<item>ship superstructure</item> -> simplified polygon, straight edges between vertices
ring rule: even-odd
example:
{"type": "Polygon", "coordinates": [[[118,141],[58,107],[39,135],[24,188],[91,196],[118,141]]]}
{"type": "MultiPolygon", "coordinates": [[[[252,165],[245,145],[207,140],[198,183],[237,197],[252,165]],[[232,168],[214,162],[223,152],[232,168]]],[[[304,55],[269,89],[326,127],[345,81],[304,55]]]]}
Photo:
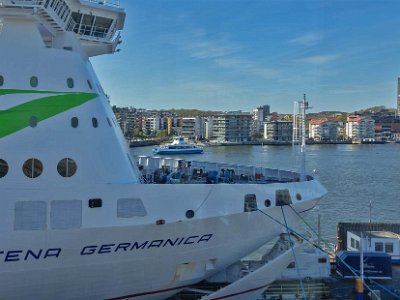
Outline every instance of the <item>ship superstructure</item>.
{"type": "MultiPolygon", "coordinates": [[[[298,221],[297,213],[304,213],[312,208],[326,192],[317,180],[309,176],[302,182],[296,173],[271,170],[277,176],[276,180],[257,180],[255,171],[252,180],[243,181],[239,169],[235,169],[237,181],[227,182],[215,176],[216,181],[177,181],[172,184],[162,184],[154,180],[156,174],[166,169],[168,161],[147,158],[137,161],[132,158],[110,107],[108,99],[97,78],[89,60],[93,56],[116,52],[120,39],[119,31],[124,27],[125,12],[118,4],[107,1],[59,0],[2,0],[0,5],[0,189],[2,193],[0,215],[0,299],[163,299],[185,287],[219,273],[241,258],[282,232],[281,226],[265,216],[265,213],[282,222],[284,212],[290,226],[294,227],[298,221]]],[[[210,175],[220,164],[209,165],[205,168],[185,162],[186,169],[192,177],[194,168],[210,175]]],[[[258,176],[267,176],[269,171],[264,168],[258,176]]],[[[174,166],[178,172],[179,161],[174,166]]]]}

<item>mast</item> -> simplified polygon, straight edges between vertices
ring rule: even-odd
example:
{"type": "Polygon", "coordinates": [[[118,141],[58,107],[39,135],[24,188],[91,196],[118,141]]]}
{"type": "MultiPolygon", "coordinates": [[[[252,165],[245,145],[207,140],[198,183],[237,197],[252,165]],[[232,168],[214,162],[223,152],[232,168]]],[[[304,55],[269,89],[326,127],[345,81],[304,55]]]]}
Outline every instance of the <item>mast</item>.
{"type": "Polygon", "coordinates": [[[301,125],[301,148],[300,146],[301,154],[301,160],[302,158],[301,165],[300,180],[305,182],[306,178],[306,172],[305,168],[306,160],[306,110],[310,108],[309,107],[308,103],[306,100],[306,94],[304,94],[303,97],[303,101],[298,104],[300,104],[301,122],[300,127],[301,125]]]}

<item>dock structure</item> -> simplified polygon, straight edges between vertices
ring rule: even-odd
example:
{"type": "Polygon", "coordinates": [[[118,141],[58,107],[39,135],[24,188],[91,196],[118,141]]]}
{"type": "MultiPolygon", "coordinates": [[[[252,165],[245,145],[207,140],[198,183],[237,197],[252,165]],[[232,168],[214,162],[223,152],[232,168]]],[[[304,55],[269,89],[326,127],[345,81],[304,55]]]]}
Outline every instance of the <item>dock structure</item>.
{"type": "Polygon", "coordinates": [[[361,222],[357,223],[353,222],[339,222],[337,226],[337,234],[336,247],[336,251],[347,250],[347,231],[360,231],[364,232],[373,231],[390,231],[395,233],[400,234],[400,223],[391,223],[361,222]]]}

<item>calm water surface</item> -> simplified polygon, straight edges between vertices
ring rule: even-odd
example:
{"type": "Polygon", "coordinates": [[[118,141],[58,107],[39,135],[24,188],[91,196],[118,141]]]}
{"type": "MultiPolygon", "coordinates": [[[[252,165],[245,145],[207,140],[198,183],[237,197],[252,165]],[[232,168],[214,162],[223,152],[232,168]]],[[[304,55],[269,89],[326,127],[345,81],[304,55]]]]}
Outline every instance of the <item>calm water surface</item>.
{"type": "MultiPolygon", "coordinates": [[[[372,221],[381,222],[400,222],[400,144],[387,144],[383,145],[311,145],[307,147],[307,170],[309,174],[315,172],[315,176],[327,189],[328,193],[320,202],[318,207],[308,216],[307,221],[316,228],[318,214],[321,215],[321,228],[324,239],[334,240],[336,235],[336,224],[341,221],[368,222],[369,218],[369,204],[372,200],[372,221]]],[[[206,147],[204,153],[199,155],[179,156],[185,159],[244,164],[292,170],[300,170],[300,156],[288,146],[219,146],[217,147],[206,147]]],[[[151,147],[131,148],[132,155],[152,155],[151,147]]]]}

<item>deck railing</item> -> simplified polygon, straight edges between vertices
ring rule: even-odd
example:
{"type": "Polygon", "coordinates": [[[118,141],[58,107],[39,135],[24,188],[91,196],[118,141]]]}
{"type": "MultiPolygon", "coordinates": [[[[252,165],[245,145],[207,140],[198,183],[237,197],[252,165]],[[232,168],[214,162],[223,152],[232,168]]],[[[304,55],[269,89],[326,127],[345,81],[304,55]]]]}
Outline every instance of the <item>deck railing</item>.
{"type": "MultiPolygon", "coordinates": [[[[147,184],[157,183],[168,184],[188,183],[192,184],[199,183],[206,183],[213,184],[218,183],[241,184],[247,183],[254,184],[260,184],[284,182],[296,182],[300,181],[300,174],[296,172],[269,168],[221,163],[214,163],[199,161],[192,161],[170,158],[139,156],[134,158],[140,171],[140,179],[142,183],[147,184]]],[[[313,179],[310,175],[307,180],[313,179]]]]}

